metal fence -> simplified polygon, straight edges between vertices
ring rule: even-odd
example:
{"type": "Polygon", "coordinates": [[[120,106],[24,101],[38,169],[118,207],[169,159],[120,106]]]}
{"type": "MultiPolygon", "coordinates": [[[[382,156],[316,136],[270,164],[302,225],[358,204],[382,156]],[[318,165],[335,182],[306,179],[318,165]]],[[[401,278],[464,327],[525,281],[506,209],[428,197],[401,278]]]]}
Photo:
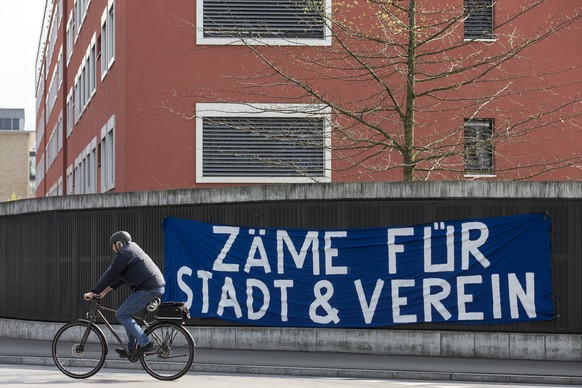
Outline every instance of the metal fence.
{"type": "MultiPolygon", "coordinates": [[[[555,306],[558,317],[552,321],[496,325],[421,324],[397,326],[389,329],[448,330],[555,333],[582,333],[582,200],[579,195],[582,185],[575,183],[567,185],[567,196],[558,197],[565,187],[550,183],[520,184],[510,183],[511,191],[497,184],[465,182],[460,186],[441,183],[424,186],[385,184],[272,186],[268,188],[231,188],[174,192],[132,193],[25,200],[0,205],[0,318],[65,322],[82,316],[87,309],[81,295],[91,288],[110,262],[112,254],[108,239],[112,232],[121,229],[130,231],[134,239],[162,268],[163,264],[163,238],[161,226],[164,217],[171,216],[214,223],[263,227],[292,228],[353,228],[419,224],[433,221],[502,216],[547,211],[552,217],[552,263],[555,306]]],[[[121,289],[107,296],[107,305],[116,306],[126,297],[129,290],[121,289]]],[[[226,320],[196,320],[188,323],[198,325],[234,325],[226,320]]]]}

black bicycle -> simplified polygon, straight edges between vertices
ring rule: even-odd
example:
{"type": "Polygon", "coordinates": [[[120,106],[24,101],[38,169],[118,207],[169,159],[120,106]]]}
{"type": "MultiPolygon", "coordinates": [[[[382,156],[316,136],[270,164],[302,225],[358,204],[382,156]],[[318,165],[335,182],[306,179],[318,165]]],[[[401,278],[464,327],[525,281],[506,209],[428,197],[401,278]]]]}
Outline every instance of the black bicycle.
{"type": "MultiPolygon", "coordinates": [[[[159,380],[175,380],[187,373],[191,367],[194,359],[195,343],[190,333],[184,326],[185,319],[189,318],[188,310],[183,303],[170,302],[159,305],[153,322],[147,322],[143,317],[134,317],[155,345],[153,350],[139,357],[130,355],[126,358],[131,362],[139,361],[148,374],[159,380]]],[[[104,333],[97,325],[99,318],[111,332],[121,347],[129,354],[129,351],[118,334],[103,314],[104,310],[115,314],[116,310],[110,309],[101,305],[101,300],[97,295],[94,306],[87,312],[87,318],[66,324],[56,334],[52,343],[52,353],[56,366],[67,376],[79,379],[91,377],[103,367],[108,353],[108,344],[104,333]]]]}

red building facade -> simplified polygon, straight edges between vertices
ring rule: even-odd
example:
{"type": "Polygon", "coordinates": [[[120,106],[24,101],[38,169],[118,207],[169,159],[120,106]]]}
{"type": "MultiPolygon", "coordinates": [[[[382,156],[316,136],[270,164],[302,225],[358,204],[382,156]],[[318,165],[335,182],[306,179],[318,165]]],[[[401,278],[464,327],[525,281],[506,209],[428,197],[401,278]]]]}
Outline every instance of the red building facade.
{"type": "Polygon", "coordinates": [[[536,6],[532,0],[456,0],[445,7],[430,1],[371,2],[321,1],[154,0],[48,0],[37,66],[37,196],[175,189],[213,186],[297,182],[493,179],[582,180],[582,121],[581,84],[582,76],[581,23],[582,5],[576,0],[551,0],[536,6]]]}

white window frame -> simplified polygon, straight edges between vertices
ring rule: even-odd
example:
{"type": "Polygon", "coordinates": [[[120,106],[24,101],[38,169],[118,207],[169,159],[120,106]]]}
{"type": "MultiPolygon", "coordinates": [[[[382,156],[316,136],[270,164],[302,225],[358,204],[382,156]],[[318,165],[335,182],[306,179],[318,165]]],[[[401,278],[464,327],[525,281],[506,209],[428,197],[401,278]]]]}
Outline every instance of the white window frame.
{"type": "Polygon", "coordinates": [[[116,16],[115,5],[115,0],[109,0],[108,4],[103,13],[101,19],[101,81],[105,78],[115,61],[115,41],[116,37],[115,28],[115,20],[116,16]]]}
{"type": "Polygon", "coordinates": [[[113,115],[101,129],[101,163],[100,167],[101,171],[101,192],[104,193],[115,188],[115,166],[116,168],[115,159],[115,115],[113,115]]]}
{"type": "Polygon", "coordinates": [[[90,94],[89,99],[90,101],[96,92],[96,87],[97,83],[96,78],[96,35],[95,33],[92,38],[91,43],[89,47],[88,57],[89,79],[89,90],[90,94]]]}
{"type": "Polygon", "coordinates": [[[100,54],[101,62],[101,80],[103,81],[108,72],[107,57],[107,10],[106,8],[102,15],[101,20],[101,56],[100,54]]]}
{"type": "Polygon", "coordinates": [[[93,138],[91,141],[79,155],[76,159],[74,168],[75,194],[90,194],[97,193],[97,186],[96,181],[97,175],[96,138],[93,138]]]}
{"type": "Polygon", "coordinates": [[[66,38],[67,60],[67,67],[69,64],[73,53],[74,47],[75,37],[75,33],[74,29],[75,23],[74,17],[73,10],[71,10],[66,28],[66,38]]]}
{"type": "Polygon", "coordinates": [[[115,22],[116,16],[115,3],[113,0],[109,0],[107,10],[107,23],[108,55],[108,69],[110,69],[113,64],[115,60],[116,48],[116,33],[115,22]]]}
{"type": "Polygon", "coordinates": [[[72,134],[74,127],[74,108],[73,87],[71,87],[67,96],[66,107],[67,130],[66,134],[67,138],[72,134]]]}
{"type": "Polygon", "coordinates": [[[46,171],[45,170],[45,158],[46,150],[45,152],[38,161],[36,168],[35,185],[37,188],[40,187],[41,182],[44,180],[46,171]]]}
{"type": "Polygon", "coordinates": [[[70,195],[74,194],[74,181],[73,166],[69,165],[66,171],[66,180],[67,184],[66,187],[66,195],[70,195]]]}
{"type": "Polygon", "coordinates": [[[233,104],[197,103],[196,108],[196,153],[195,157],[196,163],[196,183],[308,183],[331,182],[331,108],[322,105],[304,104],[233,104]],[[324,176],[318,177],[266,177],[262,176],[250,177],[209,177],[203,175],[203,119],[208,117],[313,117],[324,117],[324,157],[324,176]]]}
{"type": "Polygon", "coordinates": [[[57,155],[59,154],[63,147],[63,135],[62,137],[63,131],[63,114],[62,109],[59,113],[57,124],[57,155]]]}
{"type": "Polygon", "coordinates": [[[204,19],[203,4],[204,0],[196,0],[196,32],[196,43],[200,45],[266,45],[289,46],[331,46],[331,27],[329,21],[331,17],[332,0],[325,0],[326,17],[324,21],[325,24],[324,39],[305,39],[269,38],[265,39],[247,38],[244,41],[238,38],[212,38],[204,37],[204,19]]]}
{"type": "Polygon", "coordinates": [[[81,93],[79,85],[79,74],[75,75],[74,86],[73,101],[74,123],[78,123],[79,120],[81,115],[81,93]]]}

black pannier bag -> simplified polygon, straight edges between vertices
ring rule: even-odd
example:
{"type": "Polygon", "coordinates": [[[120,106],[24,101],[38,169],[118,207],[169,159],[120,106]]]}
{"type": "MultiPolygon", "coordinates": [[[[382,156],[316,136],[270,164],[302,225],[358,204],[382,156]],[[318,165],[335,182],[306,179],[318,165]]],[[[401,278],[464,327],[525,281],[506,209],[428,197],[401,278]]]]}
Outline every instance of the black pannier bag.
{"type": "Polygon", "coordinates": [[[160,304],[157,311],[156,318],[159,320],[182,320],[190,319],[189,311],[184,302],[165,302],[160,304]]]}

